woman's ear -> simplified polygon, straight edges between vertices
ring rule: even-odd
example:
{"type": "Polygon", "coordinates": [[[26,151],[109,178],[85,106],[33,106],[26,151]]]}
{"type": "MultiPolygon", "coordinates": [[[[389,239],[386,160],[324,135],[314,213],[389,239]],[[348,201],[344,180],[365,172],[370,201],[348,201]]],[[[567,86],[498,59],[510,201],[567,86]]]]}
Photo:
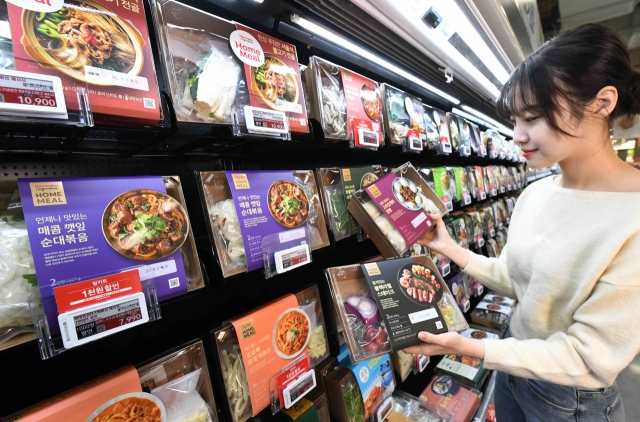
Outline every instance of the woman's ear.
{"type": "Polygon", "coordinates": [[[612,113],[616,106],[618,99],[618,93],[616,88],[612,86],[606,86],[599,91],[596,95],[594,102],[595,107],[594,110],[595,114],[600,114],[604,117],[608,117],[612,113]]]}

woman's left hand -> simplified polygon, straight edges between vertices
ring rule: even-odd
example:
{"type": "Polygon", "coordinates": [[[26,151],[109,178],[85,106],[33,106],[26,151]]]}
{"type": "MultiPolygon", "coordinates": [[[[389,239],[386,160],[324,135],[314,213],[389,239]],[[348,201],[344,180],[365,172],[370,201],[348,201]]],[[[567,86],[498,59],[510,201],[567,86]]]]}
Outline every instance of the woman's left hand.
{"type": "Polygon", "coordinates": [[[484,344],[481,340],[466,338],[455,332],[450,332],[436,335],[426,332],[419,332],[418,338],[426,343],[417,345],[404,349],[404,352],[414,354],[421,354],[426,356],[449,355],[460,355],[480,359],[484,359],[484,344]]]}

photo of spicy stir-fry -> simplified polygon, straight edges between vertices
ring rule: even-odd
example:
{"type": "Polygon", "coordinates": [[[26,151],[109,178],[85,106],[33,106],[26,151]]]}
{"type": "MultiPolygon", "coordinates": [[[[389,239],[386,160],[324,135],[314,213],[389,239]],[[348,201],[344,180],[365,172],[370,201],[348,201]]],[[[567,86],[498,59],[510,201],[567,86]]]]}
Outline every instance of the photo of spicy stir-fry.
{"type": "Polygon", "coordinates": [[[309,210],[309,201],[302,188],[293,182],[285,180],[281,180],[274,183],[269,190],[269,210],[274,219],[280,224],[288,228],[296,228],[301,226],[307,221],[309,210]]]}

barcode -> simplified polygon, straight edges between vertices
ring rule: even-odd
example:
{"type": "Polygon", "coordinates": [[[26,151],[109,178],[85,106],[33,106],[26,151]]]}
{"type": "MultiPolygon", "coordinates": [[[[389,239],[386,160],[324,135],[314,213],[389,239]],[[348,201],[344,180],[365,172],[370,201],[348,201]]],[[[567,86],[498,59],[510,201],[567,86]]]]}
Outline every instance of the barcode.
{"type": "Polygon", "coordinates": [[[169,288],[172,289],[180,286],[180,282],[179,278],[176,277],[168,280],[169,284],[169,288]]]}
{"type": "Polygon", "coordinates": [[[70,338],[67,325],[67,322],[63,322],[63,328],[66,340],[68,343],[70,340],[70,338]]]}
{"type": "Polygon", "coordinates": [[[436,321],[436,328],[438,329],[442,329],[443,327],[443,325],[441,321],[436,321]]]}
{"type": "Polygon", "coordinates": [[[105,325],[98,325],[96,328],[96,333],[100,333],[105,331],[105,325]]]}
{"type": "Polygon", "coordinates": [[[145,108],[155,109],[156,107],[155,100],[150,98],[144,98],[143,96],[143,103],[145,108]]]}

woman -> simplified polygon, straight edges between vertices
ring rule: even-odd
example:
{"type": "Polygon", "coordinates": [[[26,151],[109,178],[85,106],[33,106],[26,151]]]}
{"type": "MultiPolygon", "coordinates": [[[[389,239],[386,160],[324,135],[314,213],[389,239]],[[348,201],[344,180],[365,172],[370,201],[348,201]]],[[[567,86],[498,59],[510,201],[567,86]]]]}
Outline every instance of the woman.
{"type": "Polygon", "coordinates": [[[421,244],[447,256],[467,273],[498,293],[516,298],[518,303],[502,340],[478,340],[464,338],[455,332],[438,335],[420,333],[425,344],[406,349],[411,353],[430,355],[457,354],[483,359],[485,368],[499,370],[495,398],[497,420],[501,422],[624,421],[624,412],[615,379],[640,351],[640,331],[637,327],[640,316],[640,173],[616,156],[609,137],[609,122],[616,117],[640,113],[640,75],[632,69],[624,41],[611,30],[599,25],[588,24],[567,32],[542,46],[519,66],[503,89],[498,104],[499,113],[514,120],[514,141],[520,145],[530,167],[539,169],[559,162],[563,175],[543,179],[526,188],[519,198],[511,221],[508,244],[499,258],[485,258],[460,247],[450,237],[440,217],[436,218],[437,230],[420,240],[421,244]]]}

